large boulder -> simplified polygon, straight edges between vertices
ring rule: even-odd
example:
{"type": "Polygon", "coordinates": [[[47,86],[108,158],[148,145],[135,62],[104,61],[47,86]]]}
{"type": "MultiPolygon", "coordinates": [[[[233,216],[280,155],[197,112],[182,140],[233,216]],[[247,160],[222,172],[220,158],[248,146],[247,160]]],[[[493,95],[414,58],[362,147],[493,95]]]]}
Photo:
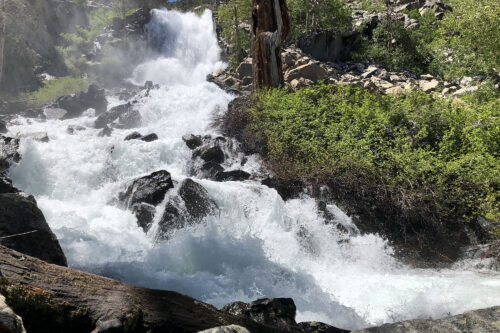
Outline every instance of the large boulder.
{"type": "Polygon", "coordinates": [[[295,79],[304,78],[310,80],[314,82],[325,79],[328,75],[328,71],[318,62],[310,61],[309,63],[296,67],[286,72],[284,78],[286,82],[290,82],[295,79]]]}
{"type": "Polygon", "coordinates": [[[184,227],[202,222],[204,218],[217,212],[218,208],[216,204],[210,197],[205,188],[199,184],[188,178],[183,181],[180,186],[178,192],[178,196],[172,197],[166,205],[165,209],[159,223],[158,239],[168,239],[175,230],[184,228],[184,227]]]}
{"type": "Polygon", "coordinates": [[[162,202],[168,190],[174,187],[172,181],[170,173],[164,170],[159,170],[148,175],[134,180],[130,186],[126,190],[126,191],[119,194],[119,198],[128,208],[139,203],[146,203],[155,206],[162,202]]]}
{"type": "Polygon", "coordinates": [[[15,193],[19,191],[12,185],[12,181],[3,173],[0,173],[0,194],[9,193],[15,193]]]}
{"type": "Polygon", "coordinates": [[[223,163],[225,158],[224,153],[222,149],[219,145],[215,145],[211,147],[205,147],[201,149],[200,154],[201,159],[205,161],[206,162],[223,163]]]}
{"type": "Polygon", "coordinates": [[[353,36],[344,37],[332,31],[312,31],[300,37],[297,42],[297,46],[304,52],[321,61],[337,61],[348,57],[349,55],[351,46],[354,39],[353,36]]]}
{"type": "Polygon", "coordinates": [[[7,129],[6,122],[1,120],[0,121],[0,134],[8,133],[7,132],[8,130],[7,129]]]}
{"type": "Polygon", "coordinates": [[[119,105],[112,108],[108,111],[105,112],[99,115],[100,116],[96,119],[94,124],[95,128],[105,128],[105,127],[113,122],[121,116],[122,116],[132,111],[132,105],[131,103],[127,103],[125,104],[119,105]]]}
{"type": "Polygon", "coordinates": [[[144,34],[146,30],[146,26],[151,19],[151,12],[149,8],[145,7],[137,10],[123,19],[117,17],[113,19],[111,28],[113,29],[113,35],[116,37],[123,37],[124,33],[126,37],[133,36],[140,36],[144,34]]]}
{"type": "Polygon", "coordinates": [[[51,230],[48,225],[34,198],[30,196],[16,193],[8,193],[4,194],[0,194],[0,235],[2,244],[18,251],[41,259],[51,263],[66,266],[67,264],[66,258],[56,237],[51,230]]]}
{"type": "Polygon", "coordinates": [[[324,323],[318,322],[302,322],[298,324],[303,333],[346,333],[350,332],[350,331],[334,327],[330,325],[324,323]]]}
{"type": "Polygon", "coordinates": [[[0,332],[11,333],[25,333],[26,331],[24,327],[22,319],[7,305],[6,300],[4,296],[0,294],[0,332]]]}
{"type": "Polygon", "coordinates": [[[182,138],[184,142],[185,142],[189,149],[195,149],[203,144],[203,142],[201,136],[191,134],[189,135],[184,135],[182,138]]]}
{"type": "Polygon", "coordinates": [[[91,108],[95,110],[96,114],[99,114],[105,112],[108,104],[105,95],[104,90],[93,84],[89,86],[87,91],[60,97],[49,108],[65,109],[67,112],[63,117],[63,119],[68,119],[78,117],[86,110],[91,108]]]}
{"type": "Polygon", "coordinates": [[[19,139],[14,138],[0,135],[0,173],[8,169],[11,163],[15,162],[19,162],[21,157],[18,151],[19,147],[19,139]]]}
{"type": "Polygon", "coordinates": [[[229,303],[222,308],[222,311],[240,317],[252,320],[256,322],[286,331],[301,331],[295,320],[296,307],[292,298],[272,298],[270,299],[260,299],[250,303],[238,302],[229,303]]]}
{"type": "Polygon", "coordinates": [[[216,181],[242,181],[246,180],[250,178],[250,174],[242,170],[233,170],[229,171],[220,171],[216,173],[215,178],[216,181]]]}

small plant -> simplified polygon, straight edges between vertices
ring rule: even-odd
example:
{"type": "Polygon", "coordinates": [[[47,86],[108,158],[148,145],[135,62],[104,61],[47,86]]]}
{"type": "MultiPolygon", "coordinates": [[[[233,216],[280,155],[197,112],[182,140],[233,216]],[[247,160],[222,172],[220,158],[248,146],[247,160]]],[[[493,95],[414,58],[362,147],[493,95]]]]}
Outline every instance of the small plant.
{"type": "Polygon", "coordinates": [[[80,78],[70,77],[63,77],[61,78],[55,78],[47,81],[43,87],[36,91],[29,93],[25,93],[18,97],[21,100],[26,101],[27,107],[39,107],[51,102],[59,97],[86,90],[90,84],[88,80],[80,78]]]}

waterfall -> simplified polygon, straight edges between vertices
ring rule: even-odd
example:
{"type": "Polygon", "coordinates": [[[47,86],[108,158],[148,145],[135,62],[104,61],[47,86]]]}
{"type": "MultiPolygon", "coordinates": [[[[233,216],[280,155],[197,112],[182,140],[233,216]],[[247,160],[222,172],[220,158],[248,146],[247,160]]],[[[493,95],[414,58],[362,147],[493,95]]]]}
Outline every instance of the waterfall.
{"type": "MultiPolygon", "coordinates": [[[[220,208],[220,214],[210,217],[203,223],[180,230],[169,240],[158,243],[154,241],[154,229],[147,235],[138,227],[135,216],[114,203],[116,196],[133,179],[161,169],[168,170],[174,180],[180,182],[190,175],[191,152],[180,137],[186,134],[216,134],[209,126],[211,115],[217,109],[224,110],[233,97],[205,80],[207,74],[222,67],[210,11],[205,11],[201,16],[162,9],[153,11],[153,18],[148,27],[148,36],[154,51],[133,73],[131,80],[139,84],[149,79],[161,86],[135,104],[142,116],[142,126],[136,130],[144,134],[153,132],[159,135],[158,141],[122,140],[131,130],[115,129],[110,137],[98,137],[93,125],[95,117],[91,111],[76,119],[32,121],[19,117],[10,129],[12,133],[47,131],[51,142],[23,141],[21,146],[22,160],[10,172],[16,187],[34,195],[49,224],[58,237],[71,266],[146,287],[179,291],[219,307],[231,301],[248,301],[264,297],[292,297],[298,308],[297,321],[311,320],[327,322],[335,326],[352,329],[417,317],[437,317],[500,304],[500,279],[497,273],[460,270],[413,269],[398,262],[386,240],[376,235],[344,235],[334,225],[324,223],[313,199],[306,196],[284,202],[275,191],[255,181],[235,182],[219,182],[197,179],[220,208]],[[79,125],[87,128],[70,135],[66,130],[69,125],[79,125]]],[[[353,224],[336,206],[328,206],[338,221],[347,225],[353,224]]],[[[259,169],[258,157],[254,155],[244,167],[250,172],[259,169]]],[[[109,96],[110,107],[123,103],[114,96],[109,96]]],[[[164,202],[157,209],[158,213],[165,206],[164,202]]],[[[232,169],[231,160],[224,166],[232,169]]]]}

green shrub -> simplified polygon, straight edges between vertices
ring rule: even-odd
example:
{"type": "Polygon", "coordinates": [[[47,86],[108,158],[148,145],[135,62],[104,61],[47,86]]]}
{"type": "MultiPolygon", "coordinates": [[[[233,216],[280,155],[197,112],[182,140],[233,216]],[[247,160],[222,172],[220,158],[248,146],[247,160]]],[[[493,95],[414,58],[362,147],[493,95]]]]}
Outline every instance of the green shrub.
{"type": "Polygon", "coordinates": [[[58,98],[58,97],[86,90],[90,84],[90,82],[82,78],[68,77],[64,77],[60,78],[55,78],[46,82],[44,86],[38,90],[30,93],[24,94],[18,98],[21,100],[26,100],[28,107],[39,107],[51,102],[58,98]]]}
{"type": "Polygon", "coordinates": [[[401,96],[378,95],[360,88],[320,84],[294,93],[283,89],[263,91],[255,96],[250,112],[250,128],[254,138],[262,138],[266,146],[261,149],[275,172],[284,178],[291,174],[326,182],[341,183],[360,192],[364,191],[381,200],[388,200],[402,212],[409,211],[424,203],[431,213],[441,217],[469,219],[478,215],[498,220],[500,216],[500,121],[497,116],[500,105],[497,92],[486,89],[473,96],[466,97],[460,101],[434,98],[419,91],[401,96]]]}

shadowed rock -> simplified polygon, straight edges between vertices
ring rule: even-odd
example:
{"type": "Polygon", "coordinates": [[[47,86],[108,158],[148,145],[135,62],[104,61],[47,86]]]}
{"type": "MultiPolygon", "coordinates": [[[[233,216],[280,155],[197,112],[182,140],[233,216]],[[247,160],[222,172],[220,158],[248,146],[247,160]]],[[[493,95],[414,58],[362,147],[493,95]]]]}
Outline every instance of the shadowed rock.
{"type": "Polygon", "coordinates": [[[137,179],[129,186],[125,192],[119,194],[119,199],[129,207],[139,203],[146,203],[155,206],[159,204],[164,198],[167,191],[173,187],[172,179],[169,172],[164,170],[159,170],[148,175],[137,179]]]}

